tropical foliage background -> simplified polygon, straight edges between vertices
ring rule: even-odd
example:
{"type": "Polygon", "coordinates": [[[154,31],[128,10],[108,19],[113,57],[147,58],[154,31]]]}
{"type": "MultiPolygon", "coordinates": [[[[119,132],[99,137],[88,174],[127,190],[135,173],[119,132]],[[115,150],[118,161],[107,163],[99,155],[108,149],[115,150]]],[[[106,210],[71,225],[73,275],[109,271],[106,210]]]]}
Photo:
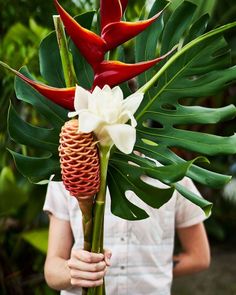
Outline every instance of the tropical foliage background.
{"type": "MultiPolygon", "coordinates": [[[[13,87],[14,79],[9,73],[1,69],[0,74],[0,115],[1,119],[0,130],[0,272],[0,293],[4,295],[33,294],[37,295],[44,294],[49,295],[55,293],[46,286],[43,279],[43,269],[47,240],[47,217],[41,212],[46,188],[44,185],[38,186],[31,184],[17,172],[11,157],[6,147],[26,154],[26,147],[17,145],[8,137],[6,119],[10,101],[21,115],[34,125],[44,120],[41,116],[28,106],[21,104],[16,100],[13,87]]],[[[0,30],[0,59],[17,69],[26,64],[36,78],[40,75],[39,70],[38,51],[40,42],[53,28],[52,15],[56,13],[52,1],[6,0],[0,0],[1,9],[0,14],[1,25],[0,30]]],[[[231,185],[221,190],[215,190],[204,187],[199,187],[205,197],[214,204],[213,214],[206,224],[209,235],[213,244],[217,245],[222,243],[232,245],[236,242],[234,233],[236,228],[236,185],[233,180],[231,185]]],[[[209,29],[233,21],[236,13],[236,5],[234,0],[228,0],[223,2],[219,0],[191,0],[199,5],[195,15],[195,20],[207,12],[211,17],[209,29]]],[[[235,102],[236,94],[236,85],[231,85],[224,91],[219,93],[213,97],[204,97],[204,106],[219,107],[235,102]]],[[[203,126],[195,124],[191,126],[191,130],[226,135],[231,135],[235,129],[235,120],[220,124],[203,126]]],[[[236,158],[228,155],[210,159],[215,171],[226,174],[230,171],[236,178],[236,158]]],[[[62,5],[73,15],[79,14],[84,11],[94,7],[96,1],[72,0],[65,0],[62,5]]],[[[130,20],[138,19],[143,7],[145,0],[130,0],[126,17],[130,20]]],[[[232,57],[235,65],[236,59],[236,32],[231,31],[225,36],[232,49],[232,57]]],[[[127,61],[134,62],[131,48],[134,44],[128,43],[124,47],[124,51],[127,61]]],[[[176,10],[182,1],[174,0],[169,9],[170,13],[176,10]]],[[[191,159],[195,156],[189,152],[183,155],[185,159],[191,159]]]]}

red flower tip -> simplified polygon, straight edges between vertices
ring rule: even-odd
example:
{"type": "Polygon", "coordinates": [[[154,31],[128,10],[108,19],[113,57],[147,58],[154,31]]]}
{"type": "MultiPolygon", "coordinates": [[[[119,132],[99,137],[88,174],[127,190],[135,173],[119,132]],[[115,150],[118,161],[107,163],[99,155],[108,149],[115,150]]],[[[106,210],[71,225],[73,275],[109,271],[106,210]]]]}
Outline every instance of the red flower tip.
{"type": "Polygon", "coordinates": [[[101,24],[101,26],[102,31],[104,27],[109,24],[115,22],[120,22],[122,15],[122,7],[123,7],[120,0],[112,0],[114,1],[108,0],[101,0],[100,3],[101,24]]]}
{"type": "Polygon", "coordinates": [[[84,28],[75,21],[62,7],[57,0],[54,0],[55,5],[60,16],[63,22],[65,27],[68,34],[74,42],[77,47],[88,62],[92,67],[104,60],[104,55],[106,51],[106,45],[104,40],[94,33],[84,28]]]}
{"type": "Polygon", "coordinates": [[[74,105],[75,87],[67,88],[57,88],[45,85],[45,84],[37,82],[25,76],[21,73],[13,69],[9,66],[6,64],[0,61],[0,65],[9,70],[14,74],[24,81],[30,85],[41,94],[50,100],[59,105],[69,110],[74,110],[74,105]]]}
{"type": "Polygon", "coordinates": [[[107,24],[103,29],[102,32],[102,37],[105,41],[106,42],[107,50],[110,50],[114,48],[132,38],[137,35],[143,31],[149,26],[159,17],[162,12],[161,10],[160,12],[151,18],[150,19],[136,22],[121,22],[119,21],[107,24]]]}
{"type": "Polygon", "coordinates": [[[104,61],[96,68],[96,72],[94,80],[93,88],[97,87],[98,85],[101,89],[106,84],[110,86],[111,87],[117,85],[134,77],[138,75],[147,70],[165,58],[173,52],[176,48],[175,46],[173,49],[168,52],[164,55],[153,60],[148,61],[146,62],[142,62],[135,64],[128,64],[122,63],[118,61],[104,61]]]}

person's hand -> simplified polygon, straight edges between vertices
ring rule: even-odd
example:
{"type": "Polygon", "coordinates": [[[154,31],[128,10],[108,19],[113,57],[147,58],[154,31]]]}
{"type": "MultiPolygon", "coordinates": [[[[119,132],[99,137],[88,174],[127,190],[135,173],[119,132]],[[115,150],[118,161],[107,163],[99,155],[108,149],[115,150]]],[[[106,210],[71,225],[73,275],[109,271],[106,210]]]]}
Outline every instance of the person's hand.
{"type": "Polygon", "coordinates": [[[107,269],[110,265],[111,252],[108,250],[104,250],[104,254],[99,254],[93,253],[83,250],[75,250],[73,249],[71,253],[71,258],[67,262],[70,271],[71,283],[72,287],[95,287],[103,284],[103,277],[105,276],[107,269]]]}

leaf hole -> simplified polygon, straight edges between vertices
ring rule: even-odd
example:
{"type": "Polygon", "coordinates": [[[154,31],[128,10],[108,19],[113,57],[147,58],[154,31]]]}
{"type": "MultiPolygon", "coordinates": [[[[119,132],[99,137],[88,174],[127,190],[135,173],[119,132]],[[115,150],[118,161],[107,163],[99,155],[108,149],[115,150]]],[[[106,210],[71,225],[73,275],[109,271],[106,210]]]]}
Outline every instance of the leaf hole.
{"type": "Polygon", "coordinates": [[[149,128],[156,128],[163,129],[164,127],[162,124],[157,121],[148,119],[149,120],[147,120],[143,122],[143,126],[149,128]]]}
{"type": "Polygon", "coordinates": [[[158,144],[150,140],[143,138],[141,138],[142,142],[148,145],[153,146],[158,146],[158,144]]]}
{"type": "Polygon", "coordinates": [[[173,105],[169,103],[164,103],[166,104],[162,104],[161,107],[162,109],[167,110],[175,111],[177,109],[176,106],[173,105]]]}

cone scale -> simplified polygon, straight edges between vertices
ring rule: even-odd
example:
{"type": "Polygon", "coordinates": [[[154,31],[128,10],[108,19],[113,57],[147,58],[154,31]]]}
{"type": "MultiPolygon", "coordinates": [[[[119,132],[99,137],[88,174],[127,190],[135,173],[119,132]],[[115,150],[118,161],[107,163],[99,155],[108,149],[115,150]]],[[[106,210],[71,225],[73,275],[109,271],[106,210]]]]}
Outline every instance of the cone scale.
{"type": "Polygon", "coordinates": [[[60,137],[60,141],[59,152],[61,168],[62,178],[65,188],[69,191],[71,195],[75,197],[80,201],[87,201],[92,199],[95,194],[99,191],[100,183],[100,168],[98,152],[96,142],[92,133],[78,133],[78,120],[73,119],[66,122],[61,130],[60,137]]]}

